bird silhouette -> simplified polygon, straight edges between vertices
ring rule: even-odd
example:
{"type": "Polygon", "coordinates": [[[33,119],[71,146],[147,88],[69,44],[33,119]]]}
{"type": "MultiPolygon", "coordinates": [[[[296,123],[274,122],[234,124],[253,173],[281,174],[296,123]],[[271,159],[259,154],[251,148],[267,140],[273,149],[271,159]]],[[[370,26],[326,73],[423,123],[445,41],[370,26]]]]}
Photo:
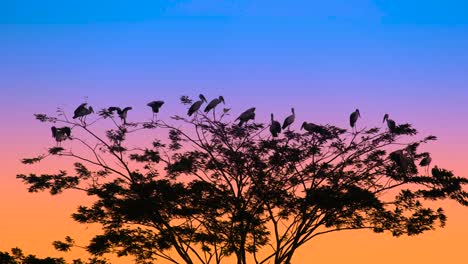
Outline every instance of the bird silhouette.
{"type": "Polygon", "coordinates": [[[291,108],[291,110],[292,114],[285,119],[283,123],[282,128],[283,130],[287,128],[288,128],[289,131],[290,126],[295,120],[295,112],[294,108],[291,108]]]}
{"type": "Polygon", "coordinates": [[[420,161],[419,165],[423,167],[428,166],[429,166],[432,161],[432,159],[429,154],[426,154],[424,158],[420,161]]]}
{"type": "Polygon", "coordinates": [[[426,167],[426,173],[428,176],[429,172],[429,167],[432,161],[432,159],[429,154],[430,153],[423,153],[425,154],[423,159],[420,161],[419,165],[422,167],[426,167]]]}
{"type": "Polygon", "coordinates": [[[255,107],[252,107],[242,113],[235,121],[239,120],[239,124],[237,125],[241,126],[249,120],[253,120],[255,117],[255,107]]]}
{"type": "Polygon", "coordinates": [[[160,108],[161,108],[164,103],[164,101],[159,100],[157,101],[153,101],[148,103],[147,106],[151,107],[153,114],[153,119],[154,121],[155,114],[159,113],[160,108]]]}
{"type": "Polygon", "coordinates": [[[198,111],[203,103],[203,102],[207,102],[207,101],[203,94],[200,94],[199,96],[200,100],[197,101],[192,104],[187,113],[188,116],[192,116],[194,113],[198,111]]]}
{"type": "Polygon", "coordinates": [[[271,122],[269,130],[273,137],[277,137],[278,135],[281,131],[281,125],[278,121],[274,120],[274,116],[272,112],[271,114],[271,122]]]}
{"type": "Polygon", "coordinates": [[[223,96],[219,96],[219,97],[212,100],[211,100],[209,104],[205,107],[204,112],[207,113],[213,109],[219,104],[222,102],[224,105],[225,103],[223,96]]]}
{"type": "Polygon", "coordinates": [[[116,111],[119,117],[120,117],[124,124],[127,124],[126,120],[127,116],[127,112],[130,110],[132,110],[132,107],[126,107],[123,109],[122,109],[119,107],[110,107],[109,106],[108,111],[112,113],[115,111],[116,111]]]}
{"type": "Polygon", "coordinates": [[[360,112],[359,109],[356,109],[352,114],[351,112],[350,119],[350,125],[354,130],[355,128],[355,126],[358,119],[358,118],[362,117],[360,116],[360,112]]]}
{"type": "Polygon", "coordinates": [[[94,112],[93,108],[91,106],[87,107],[87,103],[83,103],[75,109],[73,119],[77,119],[76,118],[80,119],[80,121],[83,121],[83,118],[88,115],[94,112]]]}
{"type": "Polygon", "coordinates": [[[385,114],[383,120],[384,123],[386,120],[388,128],[391,133],[394,133],[395,132],[396,124],[394,120],[390,119],[389,120],[389,115],[387,114],[385,114]]]}
{"type": "Polygon", "coordinates": [[[303,122],[302,127],[301,125],[301,129],[303,129],[310,133],[316,133],[320,132],[319,129],[320,131],[320,126],[317,125],[313,123],[307,122],[303,122]]]}
{"type": "Polygon", "coordinates": [[[66,126],[64,127],[58,128],[54,126],[51,127],[52,135],[52,136],[56,141],[59,145],[63,141],[70,138],[71,136],[71,128],[66,126]]]}

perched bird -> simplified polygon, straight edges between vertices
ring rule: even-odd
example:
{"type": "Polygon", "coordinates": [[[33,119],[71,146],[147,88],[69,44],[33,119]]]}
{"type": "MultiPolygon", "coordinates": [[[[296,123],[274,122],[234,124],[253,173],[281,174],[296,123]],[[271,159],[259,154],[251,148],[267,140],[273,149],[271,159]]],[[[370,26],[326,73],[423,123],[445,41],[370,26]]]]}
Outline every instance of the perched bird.
{"type": "Polygon", "coordinates": [[[281,131],[281,125],[278,121],[274,120],[274,117],[272,112],[271,115],[271,122],[270,127],[269,129],[273,137],[277,137],[278,135],[281,131]]]}
{"type": "Polygon", "coordinates": [[[149,103],[148,102],[147,106],[151,107],[154,114],[155,113],[159,113],[159,109],[161,108],[164,103],[164,101],[153,101],[149,103]]]}
{"type": "Polygon", "coordinates": [[[285,119],[283,123],[282,128],[283,130],[287,128],[289,129],[290,125],[295,121],[295,113],[294,108],[291,108],[291,110],[292,114],[285,119]]]}
{"type": "Polygon", "coordinates": [[[79,106],[78,106],[74,112],[74,114],[73,119],[80,118],[80,119],[94,112],[93,108],[91,106],[87,107],[86,108],[87,104],[88,103],[84,103],[79,106]]]}
{"type": "Polygon", "coordinates": [[[350,119],[350,126],[353,128],[355,128],[355,125],[358,119],[358,118],[362,117],[360,115],[359,109],[356,109],[352,114],[351,112],[350,119]]]}
{"type": "Polygon", "coordinates": [[[235,121],[239,120],[239,124],[237,125],[241,126],[249,120],[253,120],[255,117],[255,107],[252,107],[242,113],[235,121]]]}
{"type": "Polygon", "coordinates": [[[387,114],[385,114],[383,120],[384,123],[386,121],[390,132],[393,133],[395,132],[396,124],[394,120],[390,119],[389,120],[389,115],[387,114]]]}
{"type": "Polygon", "coordinates": [[[116,111],[118,115],[122,120],[124,124],[126,124],[127,112],[130,110],[132,110],[132,107],[126,107],[123,109],[122,109],[118,107],[110,107],[109,106],[108,111],[112,113],[115,111],[116,111]]]}
{"type": "Polygon", "coordinates": [[[155,114],[159,113],[160,108],[161,108],[164,103],[164,101],[153,101],[149,103],[148,102],[147,106],[151,107],[153,114],[153,119],[154,121],[155,114]]]}
{"type": "Polygon", "coordinates": [[[419,165],[423,167],[426,167],[426,173],[429,174],[429,165],[431,164],[432,160],[432,159],[429,154],[430,153],[425,153],[425,157],[420,161],[419,165]]]}
{"type": "Polygon", "coordinates": [[[203,102],[207,102],[207,101],[203,94],[200,94],[199,97],[201,99],[197,101],[192,104],[188,111],[188,116],[192,116],[194,113],[198,111],[203,103],[203,102]]]}
{"type": "Polygon", "coordinates": [[[423,167],[428,166],[429,166],[432,161],[432,159],[428,153],[427,153],[424,158],[420,161],[419,165],[423,167]]]}
{"type": "Polygon", "coordinates": [[[301,125],[301,129],[303,129],[310,133],[316,133],[320,132],[319,129],[320,131],[320,126],[317,125],[313,123],[303,122],[302,127],[301,125]]]}
{"type": "Polygon", "coordinates": [[[225,103],[224,98],[222,96],[218,96],[220,97],[214,99],[205,107],[204,112],[207,113],[211,110],[215,108],[216,106],[222,102],[224,105],[225,103]]]}
{"type": "Polygon", "coordinates": [[[52,137],[55,138],[56,142],[59,143],[71,137],[71,128],[66,126],[65,127],[57,128],[54,126],[52,126],[51,129],[52,133],[52,137]]]}

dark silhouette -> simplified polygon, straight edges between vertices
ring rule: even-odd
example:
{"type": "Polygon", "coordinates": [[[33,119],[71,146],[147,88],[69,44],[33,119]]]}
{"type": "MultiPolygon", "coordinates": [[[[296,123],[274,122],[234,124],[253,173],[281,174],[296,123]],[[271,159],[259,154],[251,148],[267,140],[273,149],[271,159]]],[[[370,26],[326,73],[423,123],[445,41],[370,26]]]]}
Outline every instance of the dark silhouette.
{"type": "Polygon", "coordinates": [[[164,101],[153,101],[149,103],[148,102],[147,106],[151,107],[153,113],[159,113],[160,108],[161,108],[163,104],[164,106],[164,101]]]}
{"type": "Polygon", "coordinates": [[[285,119],[283,123],[282,128],[283,130],[287,128],[288,128],[289,131],[290,126],[295,120],[295,113],[294,108],[291,108],[291,110],[292,114],[285,119]]]}
{"type": "Polygon", "coordinates": [[[214,99],[205,107],[204,112],[207,113],[213,109],[219,104],[222,102],[224,105],[225,103],[223,96],[219,96],[219,97],[214,99]]]}
{"type": "Polygon", "coordinates": [[[77,118],[81,120],[86,116],[89,115],[95,111],[93,109],[90,105],[88,108],[86,107],[87,103],[83,103],[75,109],[73,119],[77,119],[77,118]]]}
{"type": "Polygon", "coordinates": [[[106,110],[111,114],[113,114],[114,111],[116,111],[118,115],[124,124],[127,124],[126,117],[127,119],[127,114],[129,110],[132,110],[132,107],[126,107],[123,109],[122,109],[119,107],[110,107],[106,110]]]}
{"type": "Polygon", "coordinates": [[[200,100],[193,103],[189,109],[187,113],[188,116],[192,116],[194,113],[198,111],[203,103],[204,101],[206,104],[207,100],[203,94],[200,94],[199,96],[200,100]]]}
{"type": "MultiPolygon", "coordinates": [[[[450,171],[434,166],[425,176],[418,173],[421,165],[429,171],[428,152],[418,153],[419,146],[437,138],[433,136],[415,139],[417,132],[410,124],[397,125],[393,132],[378,127],[356,129],[355,124],[359,114],[358,110],[351,115],[353,133],[332,125],[317,125],[309,122],[301,123],[306,132],[290,130],[295,117],[294,109],[282,128],[289,128],[280,135],[280,129],[271,115],[271,124],[250,122],[254,107],[239,116],[242,127],[230,118],[227,110],[217,118],[197,110],[192,120],[175,115],[161,120],[120,125],[110,121],[108,111],[102,111],[90,122],[74,122],[60,112],[58,117],[36,114],[38,121],[61,123],[79,130],[89,136],[64,141],[61,147],[51,147],[48,153],[22,160],[26,164],[33,164],[46,158],[61,157],[61,165],[65,157],[74,162],[75,172],[60,170],[55,174],[20,174],[16,176],[27,184],[30,192],[47,191],[54,195],[69,189],[79,190],[95,198],[95,203],[80,206],[73,217],[79,224],[100,223],[104,233],[95,236],[85,248],[96,257],[111,251],[119,255],[133,255],[139,263],[166,261],[170,263],[291,263],[297,249],[316,237],[341,230],[366,229],[376,232],[387,232],[395,236],[419,234],[445,224],[446,217],[442,208],[432,208],[435,200],[451,199],[468,206],[468,194],[464,189],[468,183],[468,179],[456,176],[450,171]],[[136,136],[143,130],[154,131],[154,140],[146,146],[135,147],[126,140],[136,136]],[[88,154],[73,152],[80,145],[88,150],[88,154]],[[98,129],[107,126],[105,133],[98,133],[98,129]]],[[[70,237],[63,242],[57,241],[53,245],[60,250],[68,251],[76,244],[70,237]]],[[[189,107],[193,103],[188,96],[181,96],[181,103],[189,107]]],[[[220,96],[211,106],[211,110],[224,99],[220,96]]]]}
{"type": "Polygon", "coordinates": [[[395,133],[394,132],[396,128],[396,122],[394,120],[390,119],[389,120],[389,115],[387,114],[385,114],[383,120],[384,123],[386,120],[388,128],[391,133],[395,133]]]}
{"type": "Polygon", "coordinates": [[[356,109],[352,114],[351,112],[350,119],[350,125],[354,130],[355,132],[355,126],[358,119],[359,118],[361,117],[359,109],[356,109]]]}
{"type": "MultiPolygon", "coordinates": [[[[26,256],[20,248],[12,248],[10,252],[4,252],[0,251],[0,263],[3,264],[65,264],[69,263],[62,258],[47,257],[45,258],[39,258],[34,255],[30,254],[26,256]]],[[[95,258],[91,258],[87,260],[89,261],[84,261],[80,259],[75,259],[71,264],[110,264],[105,259],[95,258]]]]}
{"type": "Polygon", "coordinates": [[[281,125],[278,121],[274,120],[274,116],[272,112],[271,114],[271,117],[270,132],[273,137],[278,137],[278,136],[281,131],[281,125]]]}
{"type": "Polygon", "coordinates": [[[255,118],[255,107],[252,107],[242,113],[235,121],[239,120],[239,122],[238,126],[242,126],[245,123],[249,121],[247,120],[254,120],[255,118]]]}
{"type": "Polygon", "coordinates": [[[52,136],[56,141],[59,145],[63,141],[70,138],[71,136],[71,128],[66,126],[59,128],[54,127],[56,126],[51,126],[52,136]]]}

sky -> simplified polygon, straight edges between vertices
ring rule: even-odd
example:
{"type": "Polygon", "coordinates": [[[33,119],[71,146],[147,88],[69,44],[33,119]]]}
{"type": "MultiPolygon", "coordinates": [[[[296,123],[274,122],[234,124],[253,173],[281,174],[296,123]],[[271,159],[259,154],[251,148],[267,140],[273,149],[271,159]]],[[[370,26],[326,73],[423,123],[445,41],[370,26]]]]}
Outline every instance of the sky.
{"type": "MultiPolygon", "coordinates": [[[[144,115],[147,102],[158,99],[166,100],[166,114],[184,110],[177,103],[179,96],[185,94],[193,96],[203,93],[210,99],[222,94],[234,113],[239,113],[251,106],[257,106],[257,118],[267,120],[271,111],[279,119],[286,117],[294,106],[299,120],[333,124],[346,127],[350,112],[359,107],[364,125],[381,125],[383,113],[388,113],[395,121],[412,123],[424,135],[434,134],[440,139],[426,148],[433,153],[433,163],[453,171],[458,175],[467,175],[468,126],[466,122],[468,94],[468,2],[451,0],[441,1],[337,1],[217,1],[211,0],[189,1],[62,1],[56,0],[26,1],[2,0],[0,4],[0,111],[3,115],[0,142],[0,251],[17,245],[34,254],[60,256],[52,248],[51,241],[75,234],[83,242],[97,231],[97,227],[78,225],[69,218],[78,205],[89,201],[85,196],[71,192],[55,198],[47,194],[30,194],[14,175],[35,169],[20,164],[19,159],[40,152],[52,144],[49,127],[33,120],[33,112],[54,113],[58,106],[70,112],[85,99],[96,108],[117,104],[134,106],[135,116],[144,115]]],[[[300,263],[313,258],[316,262],[379,263],[458,263],[465,258],[464,246],[468,241],[468,209],[447,201],[448,227],[416,237],[400,238],[366,232],[340,232],[311,242],[300,251],[293,263],[300,263]]]]}

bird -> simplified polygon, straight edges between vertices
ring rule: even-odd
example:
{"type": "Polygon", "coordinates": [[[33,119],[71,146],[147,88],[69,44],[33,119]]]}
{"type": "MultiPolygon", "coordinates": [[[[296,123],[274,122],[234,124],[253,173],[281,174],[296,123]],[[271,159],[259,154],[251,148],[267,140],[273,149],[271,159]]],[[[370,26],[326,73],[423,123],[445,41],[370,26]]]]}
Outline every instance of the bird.
{"type": "Polygon", "coordinates": [[[255,107],[252,107],[243,112],[235,121],[239,120],[239,127],[243,125],[245,123],[249,121],[247,120],[253,120],[255,117],[255,107]]]}
{"type": "Polygon", "coordinates": [[[58,128],[54,126],[52,126],[51,129],[52,133],[52,137],[55,139],[58,144],[63,141],[71,137],[71,128],[66,126],[64,127],[58,128]]]}
{"type": "Polygon", "coordinates": [[[160,108],[161,108],[164,103],[164,101],[159,100],[157,101],[153,101],[148,103],[147,106],[151,107],[153,114],[153,121],[154,119],[155,114],[159,113],[160,108]]]}
{"type": "Polygon", "coordinates": [[[419,165],[423,167],[428,166],[429,166],[432,161],[432,159],[429,154],[426,154],[424,158],[420,161],[419,165]]]}
{"type": "Polygon", "coordinates": [[[287,128],[288,128],[288,131],[290,126],[295,120],[295,113],[294,108],[291,108],[291,110],[292,114],[285,119],[283,123],[282,128],[283,130],[287,128]]]}
{"type": "Polygon", "coordinates": [[[272,112],[271,114],[271,122],[269,130],[273,137],[277,137],[278,135],[281,131],[281,125],[278,121],[274,120],[274,117],[272,112]]]}
{"type": "Polygon", "coordinates": [[[123,109],[122,109],[119,107],[109,107],[108,110],[109,112],[113,113],[115,110],[119,116],[122,120],[124,124],[127,124],[126,120],[127,116],[127,112],[130,110],[132,110],[132,107],[126,107],[123,109]]]}
{"type": "Polygon", "coordinates": [[[432,160],[432,159],[429,154],[430,153],[425,153],[425,157],[420,161],[419,165],[422,167],[427,167],[426,169],[426,173],[429,174],[429,165],[431,164],[432,160]]]}
{"type": "Polygon", "coordinates": [[[74,119],[79,118],[80,120],[84,117],[94,112],[93,108],[90,105],[87,109],[87,103],[84,103],[79,106],[78,106],[74,112],[73,120],[74,119]]]}
{"type": "Polygon", "coordinates": [[[317,124],[307,122],[303,122],[302,127],[301,125],[301,129],[303,129],[310,133],[319,132],[319,130],[320,126],[316,125],[317,124]]]}
{"type": "Polygon", "coordinates": [[[204,112],[207,113],[211,110],[215,108],[216,106],[222,102],[224,104],[225,102],[223,96],[219,96],[219,97],[214,99],[205,107],[204,112]]]}
{"type": "Polygon", "coordinates": [[[396,124],[394,120],[390,119],[389,120],[389,115],[387,114],[385,114],[383,120],[384,123],[386,121],[390,132],[393,133],[395,132],[396,124]]]}
{"type": "Polygon", "coordinates": [[[355,125],[358,119],[358,118],[362,117],[360,115],[359,109],[356,109],[352,114],[351,112],[350,119],[350,126],[353,128],[355,128],[355,125]]]}
{"type": "Polygon", "coordinates": [[[187,114],[188,116],[192,116],[194,113],[198,111],[203,103],[203,102],[207,102],[207,101],[203,94],[200,94],[199,97],[201,99],[193,103],[189,109],[187,114]]]}

